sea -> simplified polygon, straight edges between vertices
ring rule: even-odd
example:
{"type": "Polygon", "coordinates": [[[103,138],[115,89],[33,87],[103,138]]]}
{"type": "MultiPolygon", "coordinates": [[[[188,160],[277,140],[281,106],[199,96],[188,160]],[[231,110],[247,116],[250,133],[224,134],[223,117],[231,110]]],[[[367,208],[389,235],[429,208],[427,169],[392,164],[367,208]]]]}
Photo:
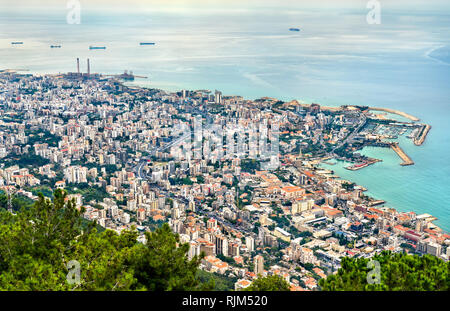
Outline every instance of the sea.
{"type": "Polygon", "coordinates": [[[220,90],[225,95],[239,95],[252,99],[268,96],[287,101],[295,99],[308,103],[317,103],[328,106],[361,105],[398,109],[420,118],[422,122],[433,126],[423,146],[415,146],[410,139],[399,137],[400,145],[413,160],[416,165],[403,167],[398,156],[390,149],[368,147],[363,149],[361,153],[384,161],[357,171],[345,170],[346,162],[323,166],[342,178],[356,183],[368,189],[367,194],[398,210],[432,214],[439,219],[434,223],[450,233],[450,11],[443,1],[420,1],[413,6],[392,6],[382,1],[380,24],[368,24],[367,19],[368,8],[365,1],[354,1],[348,7],[303,6],[304,1],[294,2],[281,6],[247,5],[241,6],[232,1],[227,5],[182,7],[157,5],[137,8],[91,7],[83,1],[80,13],[80,24],[67,23],[68,10],[64,1],[59,5],[34,7],[0,0],[0,69],[15,69],[38,74],[76,71],[76,58],[80,58],[82,71],[86,72],[86,61],[90,59],[91,71],[111,75],[131,71],[136,75],[148,77],[137,79],[130,84],[176,91],[183,89],[197,90],[201,89],[220,90]],[[89,50],[91,46],[105,46],[106,50],[89,50]],[[155,42],[155,45],[139,46],[139,42],[155,42]],[[23,41],[24,45],[11,45],[11,41],[23,41]],[[299,32],[288,31],[290,27],[300,28],[299,32]],[[62,45],[52,49],[49,45],[62,45]]]}

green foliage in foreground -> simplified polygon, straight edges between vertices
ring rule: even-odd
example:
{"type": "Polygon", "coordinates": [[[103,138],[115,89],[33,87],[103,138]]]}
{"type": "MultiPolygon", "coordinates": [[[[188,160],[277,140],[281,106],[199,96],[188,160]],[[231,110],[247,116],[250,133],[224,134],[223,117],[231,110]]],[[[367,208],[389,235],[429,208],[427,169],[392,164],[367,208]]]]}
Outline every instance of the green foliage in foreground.
{"type": "Polygon", "coordinates": [[[65,202],[66,192],[57,189],[52,202],[41,195],[32,208],[22,209],[16,216],[4,210],[0,210],[0,290],[170,290],[192,290],[209,289],[210,284],[201,284],[197,275],[200,258],[187,259],[188,244],[180,244],[178,235],[173,233],[166,223],[154,232],[146,234],[147,244],[136,243],[137,230],[124,231],[120,234],[110,230],[98,233],[93,222],[82,230],[82,211],[77,210],[73,201],[65,202]],[[80,282],[71,284],[67,280],[75,280],[76,270],[67,264],[74,259],[80,263],[80,282]]]}
{"type": "Polygon", "coordinates": [[[360,258],[356,259],[350,258],[343,258],[340,269],[338,270],[337,274],[328,276],[327,279],[320,279],[319,284],[323,290],[330,291],[446,291],[450,289],[450,281],[449,277],[450,263],[442,260],[434,256],[428,255],[421,256],[415,255],[408,255],[404,253],[397,253],[383,252],[371,258],[380,262],[380,284],[369,284],[367,281],[367,276],[373,276],[374,267],[368,268],[368,263],[371,259],[360,258]]]}
{"type": "Polygon", "coordinates": [[[201,282],[206,284],[207,283],[211,284],[212,286],[212,290],[217,291],[230,291],[234,290],[234,285],[237,280],[237,278],[233,278],[217,274],[218,273],[213,273],[202,270],[198,270],[198,276],[201,282]]]}
{"type": "Polygon", "coordinates": [[[245,289],[247,291],[290,291],[290,286],[288,282],[283,278],[281,276],[275,275],[270,275],[272,276],[263,277],[259,277],[255,280],[254,280],[250,286],[245,289]]]}

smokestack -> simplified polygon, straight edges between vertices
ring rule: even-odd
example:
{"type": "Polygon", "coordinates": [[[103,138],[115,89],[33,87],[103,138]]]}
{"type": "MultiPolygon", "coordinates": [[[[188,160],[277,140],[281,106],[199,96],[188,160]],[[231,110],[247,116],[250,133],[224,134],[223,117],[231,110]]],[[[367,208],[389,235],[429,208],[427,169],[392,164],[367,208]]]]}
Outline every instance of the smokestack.
{"type": "Polygon", "coordinates": [[[87,72],[89,76],[90,74],[90,62],[88,57],[87,62],[87,72]]]}
{"type": "Polygon", "coordinates": [[[80,65],[79,58],[77,58],[77,73],[80,74],[80,65]]]}

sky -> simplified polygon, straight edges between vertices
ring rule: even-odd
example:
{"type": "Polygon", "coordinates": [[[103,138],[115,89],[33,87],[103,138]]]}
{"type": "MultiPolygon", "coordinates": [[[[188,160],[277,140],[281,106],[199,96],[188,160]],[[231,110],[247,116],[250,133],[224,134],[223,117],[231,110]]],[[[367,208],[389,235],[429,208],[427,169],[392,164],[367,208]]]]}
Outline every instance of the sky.
{"type": "MultiPolygon", "coordinates": [[[[120,10],[157,10],[162,9],[179,10],[181,11],[187,9],[206,10],[211,9],[232,10],[262,8],[293,9],[297,8],[302,9],[358,9],[366,7],[368,0],[259,0],[125,0],[79,0],[82,6],[87,9],[120,10]]],[[[446,0],[379,0],[382,8],[409,11],[418,11],[431,10],[438,11],[445,8],[450,10],[450,1],[446,0]]],[[[12,10],[28,8],[32,8],[37,10],[60,9],[65,8],[67,3],[75,0],[0,0],[0,9],[7,10],[12,10]]]]}

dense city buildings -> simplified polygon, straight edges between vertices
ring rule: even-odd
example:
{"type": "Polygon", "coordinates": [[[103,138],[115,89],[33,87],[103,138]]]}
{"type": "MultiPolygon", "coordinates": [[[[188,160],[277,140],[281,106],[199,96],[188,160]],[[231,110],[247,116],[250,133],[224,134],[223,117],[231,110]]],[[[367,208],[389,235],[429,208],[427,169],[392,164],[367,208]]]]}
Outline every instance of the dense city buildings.
{"type": "Polygon", "coordinates": [[[102,227],[120,232],[134,226],[140,232],[139,241],[145,243],[144,232],[153,230],[165,222],[190,246],[188,257],[205,254],[200,267],[207,271],[222,275],[234,280],[236,289],[245,289],[259,275],[280,275],[296,290],[314,290],[318,288],[318,280],[336,271],[343,257],[370,257],[384,250],[430,254],[448,261],[450,236],[435,225],[431,215],[397,211],[384,202],[365,196],[365,188],[340,178],[319,164],[335,158],[352,162],[348,169],[361,169],[378,161],[357,153],[364,146],[380,146],[402,153],[391,140],[406,134],[418,144],[425,139],[428,127],[413,120],[407,123],[389,119],[369,107],[344,106],[339,108],[324,107],[317,104],[305,105],[297,101],[283,102],[273,98],[250,100],[205,90],[184,90],[172,93],[161,90],[127,86],[116,79],[90,74],[26,75],[5,71],[0,73],[0,188],[7,196],[35,200],[39,191],[51,198],[52,189],[66,189],[79,208],[85,207],[84,218],[96,222],[102,227]]]}

